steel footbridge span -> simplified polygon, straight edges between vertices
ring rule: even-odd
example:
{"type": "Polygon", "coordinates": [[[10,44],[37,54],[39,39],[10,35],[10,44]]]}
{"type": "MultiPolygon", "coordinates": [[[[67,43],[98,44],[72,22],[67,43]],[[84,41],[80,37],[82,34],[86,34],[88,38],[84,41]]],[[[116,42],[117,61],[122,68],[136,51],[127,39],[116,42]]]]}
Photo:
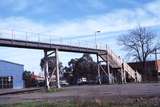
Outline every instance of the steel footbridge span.
{"type": "MultiPolygon", "coordinates": [[[[137,72],[132,69],[128,64],[124,62],[121,58],[114,54],[112,50],[108,49],[105,50],[101,49],[88,48],[75,46],[65,45],[54,44],[38,42],[30,41],[19,40],[9,39],[0,38],[0,46],[9,47],[22,48],[35,49],[44,50],[45,55],[44,56],[44,57],[48,57],[51,53],[47,54],[48,52],[53,51],[53,53],[57,53],[54,55],[56,55],[57,63],[58,63],[58,51],[72,52],[83,53],[95,54],[102,59],[103,59],[103,61],[107,63],[107,65],[113,68],[120,68],[121,70],[120,69],[122,80],[123,82],[127,81],[125,79],[126,73],[136,81],[139,82],[141,81],[141,75],[137,72]]],[[[109,74],[110,72],[109,67],[107,73],[109,74]]],[[[59,74],[59,72],[58,68],[56,71],[58,71],[57,73],[59,74]]],[[[57,79],[58,83],[59,84],[59,79],[57,79]]],[[[57,78],[59,78],[59,75],[58,76],[57,78]]],[[[47,73],[47,68],[46,71],[47,73]]],[[[56,65],[58,66],[58,64],[56,65]]],[[[61,86],[57,86],[59,87],[61,86]]]]}
{"type": "MultiPolygon", "coordinates": [[[[100,49],[96,47],[88,48],[90,47],[72,45],[70,44],[68,45],[60,43],[52,42],[43,42],[38,39],[38,41],[30,40],[27,38],[27,34],[26,37],[26,39],[16,39],[15,37],[16,35],[12,33],[12,34],[4,34],[0,32],[0,46],[7,47],[22,48],[33,49],[44,50],[44,59],[46,59],[45,62],[44,72],[45,76],[46,86],[47,87],[49,88],[49,84],[51,80],[53,75],[57,76],[56,77],[56,81],[58,89],[60,87],[59,72],[59,66],[58,53],[59,51],[70,52],[83,53],[96,54],[97,56],[97,60],[98,68],[97,66],[98,77],[99,77],[101,77],[101,73],[99,72],[103,72],[108,76],[110,85],[112,83],[111,76],[112,72],[111,68],[115,69],[121,74],[121,78],[120,78],[122,83],[126,83],[126,74],[136,82],[141,82],[142,80],[141,75],[137,72],[132,69],[128,64],[124,62],[124,60],[115,54],[111,49],[106,46],[105,49],[100,49]],[[56,66],[54,70],[53,71],[52,75],[49,76],[48,69],[48,60],[51,56],[52,54],[56,60],[56,66]],[[101,66],[101,62],[103,62],[105,63],[107,69],[105,69],[101,66]],[[99,58],[102,60],[102,61],[99,60],[99,58]],[[9,36],[9,37],[6,36],[10,35],[9,36]]],[[[101,85],[101,81],[100,78],[99,78],[99,82],[101,85]]]]}

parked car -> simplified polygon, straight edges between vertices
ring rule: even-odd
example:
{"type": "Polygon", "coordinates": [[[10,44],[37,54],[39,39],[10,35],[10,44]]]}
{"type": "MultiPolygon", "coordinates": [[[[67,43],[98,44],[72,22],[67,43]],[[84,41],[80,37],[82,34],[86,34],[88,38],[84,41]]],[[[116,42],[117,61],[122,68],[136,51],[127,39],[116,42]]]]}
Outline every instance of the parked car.
{"type": "Polygon", "coordinates": [[[83,78],[78,79],[77,84],[80,85],[87,84],[87,78],[81,77],[83,78]]]}
{"type": "Polygon", "coordinates": [[[65,81],[67,80],[62,80],[61,79],[60,84],[63,88],[63,86],[68,86],[69,84],[69,83],[65,81]]]}

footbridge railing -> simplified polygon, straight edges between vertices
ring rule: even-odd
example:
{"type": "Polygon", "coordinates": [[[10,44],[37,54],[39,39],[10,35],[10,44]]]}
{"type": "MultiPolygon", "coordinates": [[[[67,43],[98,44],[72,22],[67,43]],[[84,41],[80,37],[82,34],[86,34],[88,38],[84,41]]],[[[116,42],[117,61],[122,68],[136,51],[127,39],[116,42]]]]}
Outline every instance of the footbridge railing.
{"type": "MultiPolygon", "coordinates": [[[[63,37],[50,34],[43,34],[30,32],[18,31],[11,30],[5,29],[0,29],[0,38],[8,39],[19,40],[30,41],[34,42],[38,42],[53,44],[57,44],[73,46],[83,47],[97,49],[95,48],[100,49],[106,50],[106,47],[102,47],[106,45],[103,44],[103,46],[98,44],[99,43],[95,44],[93,41],[93,40],[88,41],[84,40],[78,40],[74,39],[74,40],[66,38],[68,37],[63,37]]],[[[110,60],[114,61],[114,64],[115,62],[117,66],[121,66],[123,62],[124,66],[124,70],[131,76],[135,79],[136,78],[135,76],[135,72],[137,76],[137,80],[140,81],[141,81],[141,75],[137,72],[136,72],[126,63],[109,48],[107,46],[107,52],[109,56],[110,60]]]]}

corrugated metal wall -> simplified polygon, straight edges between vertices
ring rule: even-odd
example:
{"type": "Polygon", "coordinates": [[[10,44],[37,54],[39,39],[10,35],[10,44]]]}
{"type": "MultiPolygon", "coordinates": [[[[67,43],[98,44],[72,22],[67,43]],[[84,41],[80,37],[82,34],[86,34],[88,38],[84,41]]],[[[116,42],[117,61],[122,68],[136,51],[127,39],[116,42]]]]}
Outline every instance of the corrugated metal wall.
{"type": "Polygon", "coordinates": [[[16,64],[5,61],[0,60],[0,76],[13,76],[13,88],[23,88],[23,82],[22,75],[24,70],[24,66],[19,64],[16,64]]]}

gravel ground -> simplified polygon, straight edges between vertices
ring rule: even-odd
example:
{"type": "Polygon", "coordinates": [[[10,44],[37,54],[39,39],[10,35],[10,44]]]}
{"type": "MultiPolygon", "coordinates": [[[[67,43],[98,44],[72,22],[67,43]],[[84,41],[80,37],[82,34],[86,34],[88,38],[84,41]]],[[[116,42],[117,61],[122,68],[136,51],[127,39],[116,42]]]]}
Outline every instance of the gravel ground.
{"type": "Polygon", "coordinates": [[[114,102],[137,102],[137,101],[140,102],[144,100],[148,100],[152,102],[160,103],[160,83],[146,83],[144,84],[130,84],[112,85],[93,85],[76,86],[66,87],[61,90],[63,91],[52,93],[39,92],[31,93],[20,94],[8,95],[4,95],[0,96],[0,104],[8,104],[31,101],[49,101],[53,102],[58,101],[79,100],[96,100],[94,101],[100,100],[104,100],[114,102]]]}

